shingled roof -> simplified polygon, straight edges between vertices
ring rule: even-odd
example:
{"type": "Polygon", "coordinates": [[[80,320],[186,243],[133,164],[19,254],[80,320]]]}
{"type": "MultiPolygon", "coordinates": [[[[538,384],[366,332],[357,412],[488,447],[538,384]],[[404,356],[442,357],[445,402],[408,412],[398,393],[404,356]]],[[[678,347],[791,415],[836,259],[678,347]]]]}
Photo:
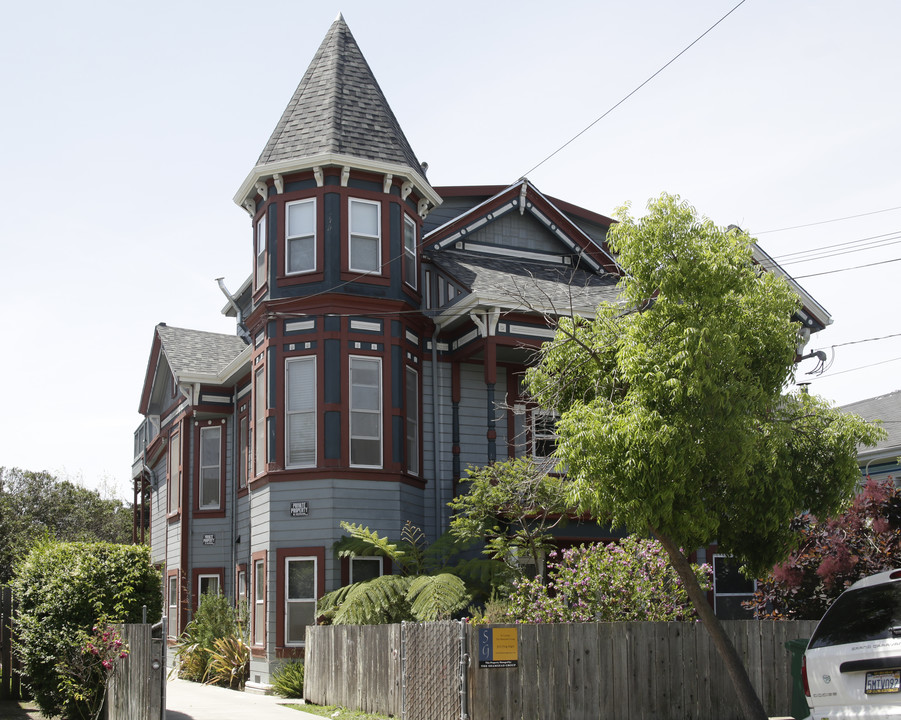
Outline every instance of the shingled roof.
{"type": "Polygon", "coordinates": [[[613,302],[617,300],[616,278],[610,274],[599,275],[576,268],[508,257],[498,257],[455,250],[440,250],[430,254],[432,262],[468,288],[474,296],[497,301],[505,299],[515,305],[526,305],[565,312],[572,308],[583,311],[593,311],[602,300],[613,302]]]}
{"type": "Polygon", "coordinates": [[[216,376],[232,362],[247,346],[238,336],[172,327],[160,323],[156,328],[167,360],[172,371],[177,377],[186,376],[201,376],[205,375],[216,376]]]}
{"type": "Polygon", "coordinates": [[[325,37],[258,160],[257,166],[331,153],[406,165],[421,175],[420,165],[361,51],[343,18],[340,14],[325,37]]]}
{"type": "Polygon", "coordinates": [[[866,399],[845,405],[840,408],[843,412],[858,415],[869,422],[879,420],[883,422],[883,428],[888,436],[874,446],[861,448],[861,455],[878,454],[887,450],[897,451],[901,446],[901,389],[884,395],[866,399]]]}

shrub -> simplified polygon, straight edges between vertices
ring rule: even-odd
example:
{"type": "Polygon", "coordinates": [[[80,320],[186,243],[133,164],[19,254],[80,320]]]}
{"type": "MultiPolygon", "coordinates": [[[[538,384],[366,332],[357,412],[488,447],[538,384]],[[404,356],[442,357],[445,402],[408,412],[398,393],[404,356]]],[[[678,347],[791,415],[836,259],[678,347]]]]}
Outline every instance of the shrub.
{"type": "Polygon", "coordinates": [[[23,672],[29,679],[29,688],[43,715],[77,717],[76,694],[90,696],[100,690],[94,683],[78,690],[78,683],[65,682],[66,667],[81,653],[86,634],[101,621],[111,623],[141,623],[143,605],[147,607],[149,622],[156,622],[161,615],[162,601],[160,575],[152,566],[148,547],[105,543],[61,543],[46,541],[37,544],[17,567],[12,586],[19,605],[19,629],[16,651],[23,665],[23,672]]]}
{"type": "Polygon", "coordinates": [[[302,661],[291,661],[281,666],[273,673],[272,680],[272,688],[274,693],[282,697],[289,698],[303,698],[304,674],[304,665],[302,661]]]}
{"type": "MultiPolygon", "coordinates": [[[[549,554],[548,583],[544,585],[539,578],[518,580],[509,598],[506,622],[543,623],[606,621],[667,621],[693,619],[695,614],[686,591],[659,542],[629,536],[617,544],[581,546],[549,554]]],[[[709,583],[710,569],[707,565],[694,568],[703,588],[709,583]]]]}
{"type": "Polygon", "coordinates": [[[178,661],[178,676],[186,680],[234,686],[238,683],[243,684],[249,659],[249,649],[246,654],[247,658],[243,660],[246,645],[243,641],[241,627],[237,620],[236,613],[227,597],[220,595],[202,595],[197,612],[183,632],[175,649],[175,655],[178,661]]]}

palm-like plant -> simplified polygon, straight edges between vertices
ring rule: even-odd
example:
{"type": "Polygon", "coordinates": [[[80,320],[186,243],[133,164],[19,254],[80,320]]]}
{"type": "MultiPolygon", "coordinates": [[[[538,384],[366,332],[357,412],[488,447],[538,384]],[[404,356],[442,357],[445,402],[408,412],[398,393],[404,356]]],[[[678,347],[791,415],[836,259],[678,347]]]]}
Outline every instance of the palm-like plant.
{"type": "Polygon", "coordinates": [[[411,621],[423,622],[450,618],[467,606],[479,589],[479,580],[491,582],[502,569],[501,564],[483,560],[470,560],[452,565],[451,561],[463,548],[455,538],[446,534],[430,545],[421,529],[407,522],[403,528],[400,541],[394,543],[363,526],[342,521],[341,526],[348,534],[335,544],[338,557],[379,556],[389,558],[401,574],[387,575],[342,587],[319,598],[318,614],[333,624],[378,624],[411,621]],[[470,580],[469,585],[460,575],[465,573],[470,580]]]}

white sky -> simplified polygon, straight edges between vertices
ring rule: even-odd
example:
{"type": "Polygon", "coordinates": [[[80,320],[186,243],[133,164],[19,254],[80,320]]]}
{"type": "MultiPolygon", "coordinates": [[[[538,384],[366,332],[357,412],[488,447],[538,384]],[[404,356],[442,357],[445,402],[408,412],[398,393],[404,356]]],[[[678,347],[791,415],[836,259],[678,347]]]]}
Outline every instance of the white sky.
{"type": "MultiPolygon", "coordinates": [[[[225,301],[214,280],[221,275],[234,291],[252,269],[249,216],[232,202],[339,9],[345,17],[419,158],[428,162],[431,184],[509,184],[623,98],[734,6],[737,0],[547,1],[420,3],[344,0],[339,4],[270,0],[265,3],[97,0],[6,3],[0,23],[0,176],[2,259],[0,263],[0,306],[5,334],[0,364],[5,390],[0,425],[0,466],[57,472],[95,487],[105,478],[130,498],[131,439],[155,324],[231,333],[234,323],[219,314],[225,301]]],[[[636,215],[662,190],[680,195],[720,225],[738,224],[757,236],[772,257],[882,235],[901,237],[901,210],[781,232],[764,232],[901,206],[901,92],[901,4],[894,0],[749,0],[643,89],[546,164],[528,175],[541,191],[607,215],[629,200],[636,215]]],[[[832,346],[901,332],[895,281],[901,263],[886,264],[799,280],[833,314],[834,325],[812,339],[809,350],[832,346]]],[[[841,404],[901,389],[901,337],[834,348],[832,369],[812,381],[811,390],[841,404]]],[[[901,243],[786,267],[795,276],[901,258],[901,243]]],[[[806,360],[798,377],[816,365],[806,360]]]]}

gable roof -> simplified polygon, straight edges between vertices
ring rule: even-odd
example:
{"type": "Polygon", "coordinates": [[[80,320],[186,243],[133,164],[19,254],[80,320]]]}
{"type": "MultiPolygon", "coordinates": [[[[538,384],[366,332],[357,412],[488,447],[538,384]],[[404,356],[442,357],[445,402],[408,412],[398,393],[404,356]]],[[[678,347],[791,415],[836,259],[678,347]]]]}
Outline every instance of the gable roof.
{"type": "Polygon", "coordinates": [[[901,389],[891,393],[866,399],[845,405],[838,408],[843,412],[857,415],[871,422],[880,420],[884,423],[882,426],[888,436],[873,446],[862,448],[859,454],[860,458],[865,459],[884,455],[893,456],[901,455],[901,389]]]}
{"type": "Polygon", "coordinates": [[[423,247],[435,250],[457,249],[470,251],[472,234],[510,212],[517,211],[522,215],[528,212],[534,218],[558,241],[568,254],[576,255],[583,266],[594,271],[621,274],[621,269],[613,257],[549,199],[541,193],[527,179],[523,178],[472,208],[452,218],[440,226],[427,233],[423,239],[423,247]]]}
{"type": "Polygon", "coordinates": [[[237,336],[225,334],[171,327],[161,323],[156,326],[153,343],[146,373],[139,410],[143,414],[147,414],[154,397],[159,393],[158,375],[164,371],[171,371],[177,383],[201,383],[220,384],[225,382],[249,360],[253,348],[237,336]]]}

